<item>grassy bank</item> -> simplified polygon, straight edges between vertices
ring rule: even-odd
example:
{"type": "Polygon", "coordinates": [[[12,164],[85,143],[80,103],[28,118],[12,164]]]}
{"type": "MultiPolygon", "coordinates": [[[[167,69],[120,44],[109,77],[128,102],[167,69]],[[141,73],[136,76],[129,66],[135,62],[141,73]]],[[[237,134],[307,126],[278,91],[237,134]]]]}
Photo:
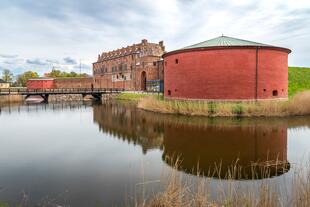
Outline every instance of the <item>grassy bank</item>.
{"type": "Polygon", "coordinates": [[[169,100],[152,96],[143,98],[138,101],[138,108],[150,111],[164,113],[172,114],[193,115],[201,116],[218,117],[232,117],[236,116],[243,117],[258,117],[262,116],[269,117],[280,117],[287,116],[306,115],[310,115],[310,91],[305,91],[295,95],[287,101],[277,101],[245,102],[218,102],[196,101],[169,100]]]}
{"type": "Polygon", "coordinates": [[[137,102],[145,98],[152,97],[158,97],[158,95],[146,93],[136,93],[132,92],[134,93],[121,93],[117,95],[114,99],[119,100],[133,101],[137,102]]]}
{"type": "Polygon", "coordinates": [[[293,67],[289,67],[288,70],[288,77],[289,83],[288,92],[289,96],[292,96],[299,92],[305,91],[306,90],[310,90],[310,68],[293,67]]]}

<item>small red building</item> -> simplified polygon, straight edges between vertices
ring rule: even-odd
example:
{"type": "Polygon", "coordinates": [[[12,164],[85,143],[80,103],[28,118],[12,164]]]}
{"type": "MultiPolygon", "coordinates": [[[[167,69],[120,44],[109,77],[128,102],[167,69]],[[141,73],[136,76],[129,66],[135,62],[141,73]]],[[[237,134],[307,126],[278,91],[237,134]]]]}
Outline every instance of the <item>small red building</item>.
{"type": "Polygon", "coordinates": [[[50,78],[38,78],[34,79],[29,79],[27,82],[27,89],[50,89],[54,88],[54,79],[50,78]]]}
{"type": "Polygon", "coordinates": [[[182,99],[207,100],[248,100],[271,99],[288,98],[288,54],[292,51],[288,49],[224,36],[221,36],[216,38],[164,54],[164,94],[165,98],[182,99]]]}

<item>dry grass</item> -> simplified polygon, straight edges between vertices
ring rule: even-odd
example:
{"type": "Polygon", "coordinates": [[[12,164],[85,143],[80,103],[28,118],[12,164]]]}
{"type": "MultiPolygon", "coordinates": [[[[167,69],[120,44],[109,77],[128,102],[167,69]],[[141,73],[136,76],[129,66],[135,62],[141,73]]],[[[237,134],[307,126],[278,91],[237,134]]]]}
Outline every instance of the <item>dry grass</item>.
{"type": "Polygon", "coordinates": [[[150,111],[156,112],[173,114],[192,115],[204,116],[217,117],[230,117],[234,116],[251,117],[257,117],[261,116],[270,117],[297,116],[295,115],[310,115],[310,91],[306,91],[297,94],[287,101],[278,101],[274,100],[270,101],[246,102],[219,102],[197,101],[168,100],[157,98],[153,96],[143,98],[138,101],[138,108],[150,111]]]}
{"type": "Polygon", "coordinates": [[[187,176],[182,178],[179,172],[177,172],[178,164],[174,164],[174,169],[164,181],[164,190],[154,195],[148,202],[137,203],[133,206],[142,207],[220,207],[235,207],[239,206],[250,207],[280,207],[284,206],[297,207],[310,207],[310,167],[297,169],[292,179],[287,182],[283,189],[279,184],[272,182],[268,173],[268,167],[265,166],[260,169],[266,171],[264,179],[257,183],[254,178],[249,180],[246,187],[241,187],[240,182],[236,182],[234,176],[238,175],[239,167],[236,165],[231,168],[235,170],[235,173],[227,172],[227,179],[218,179],[217,182],[216,196],[211,197],[211,187],[212,179],[197,173],[197,179],[187,176]]]}

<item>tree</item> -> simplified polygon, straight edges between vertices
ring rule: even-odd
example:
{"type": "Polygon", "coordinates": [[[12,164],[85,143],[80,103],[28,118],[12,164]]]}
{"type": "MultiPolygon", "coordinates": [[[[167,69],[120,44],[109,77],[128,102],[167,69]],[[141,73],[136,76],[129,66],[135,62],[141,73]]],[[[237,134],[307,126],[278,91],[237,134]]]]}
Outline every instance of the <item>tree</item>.
{"type": "Polygon", "coordinates": [[[29,79],[33,78],[37,78],[39,77],[38,73],[32,71],[28,71],[26,72],[25,72],[22,74],[18,76],[16,83],[17,86],[20,86],[25,87],[28,80],[29,79]]]}
{"type": "Polygon", "coordinates": [[[7,82],[11,82],[13,79],[13,75],[10,70],[6,69],[4,69],[2,75],[2,79],[7,82]]]}
{"type": "Polygon", "coordinates": [[[80,77],[85,77],[89,76],[85,73],[81,74],[82,75],[75,73],[77,72],[71,71],[73,72],[69,72],[61,71],[56,69],[52,69],[52,71],[46,75],[47,77],[54,78],[65,78],[80,77]]]}

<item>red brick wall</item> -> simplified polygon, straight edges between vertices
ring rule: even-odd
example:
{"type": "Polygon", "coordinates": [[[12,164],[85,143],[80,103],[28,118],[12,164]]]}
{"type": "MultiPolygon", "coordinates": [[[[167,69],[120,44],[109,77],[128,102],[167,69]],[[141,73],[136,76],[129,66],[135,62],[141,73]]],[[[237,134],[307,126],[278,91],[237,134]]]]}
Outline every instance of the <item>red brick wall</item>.
{"type": "Polygon", "coordinates": [[[275,98],[287,98],[287,66],[288,53],[284,51],[267,49],[258,49],[258,87],[256,90],[256,48],[225,48],[219,49],[190,51],[185,51],[181,53],[171,54],[164,57],[165,67],[164,77],[165,87],[165,97],[185,99],[239,99],[255,99],[257,90],[258,99],[275,98]],[[279,94],[273,97],[272,91],[277,90],[279,94]],[[168,95],[168,90],[171,90],[171,96],[168,95]],[[178,59],[178,64],[175,63],[176,59],[178,59]]]}
{"type": "Polygon", "coordinates": [[[37,79],[39,80],[28,80],[27,83],[27,89],[49,89],[54,88],[54,80],[43,80],[37,79]]]}
{"type": "MultiPolygon", "coordinates": [[[[227,173],[227,169],[231,167],[236,161],[238,158],[238,164],[245,168],[251,166],[251,162],[280,161],[287,161],[287,124],[271,126],[263,125],[232,126],[219,128],[215,127],[206,128],[195,126],[189,126],[175,125],[171,125],[165,125],[164,134],[164,152],[163,157],[177,158],[181,160],[180,168],[189,172],[196,173],[193,169],[197,167],[198,162],[202,174],[203,173],[215,173],[215,165],[220,166],[223,174],[227,173]]],[[[279,164],[279,169],[282,169],[279,164]]],[[[250,168],[249,171],[254,170],[250,168]]]]}
{"type": "Polygon", "coordinates": [[[93,83],[93,78],[91,77],[87,78],[67,78],[55,79],[55,88],[91,88],[93,83]]]}
{"type": "Polygon", "coordinates": [[[152,43],[148,43],[147,40],[142,40],[142,42],[134,45],[108,52],[105,52],[98,56],[97,62],[93,63],[94,87],[97,88],[123,88],[127,90],[142,90],[141,83],[141,74],[146,71],[146,80],[154,80],[159,79],[163,80],[163,66],[162,62],[161,57],[164,52],[165,48],[162,41],[158,44],[152,43]],[[119,76],[126,75],[126,80],[112,80],[112,77],[117,75],[119,76]],[[126,70],[119,70],[119,66],[126,65],[126,70]],[[116,67],[117,69],[111,70],[116,67]]]}

